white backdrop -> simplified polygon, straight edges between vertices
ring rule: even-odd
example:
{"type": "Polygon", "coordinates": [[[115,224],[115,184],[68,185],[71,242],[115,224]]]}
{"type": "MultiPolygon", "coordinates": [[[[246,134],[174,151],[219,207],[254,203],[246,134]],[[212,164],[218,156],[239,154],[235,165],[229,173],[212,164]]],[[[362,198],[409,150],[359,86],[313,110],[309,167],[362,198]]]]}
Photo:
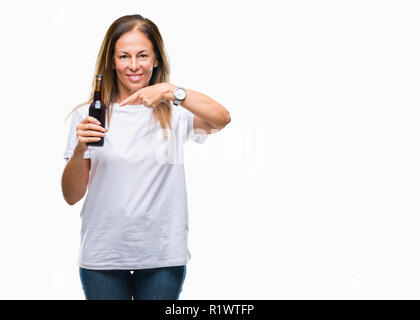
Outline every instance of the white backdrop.
{"type": "Polygon", "coordinates": [[[65,163],[63,156],[69,123],[63,120],[73,107],[87,99],[99,47],[109,25],[121,15],[139,13],[155,22],[162,32],[172,69],[171,82],[205,93],[223,104],[230,112],[232,121],[224,130],[210,137],[203,146],[189,142],[186,146],[186,169],[190,216],[189,246],[192,254],[181,299],[420,299],[419,214],[420,172],[419,131],[420,8],[417,1],[315,1],[309,0],[261,1],[54,1],[0,2],[2,115],[1,120],[0,299],[84,299],[78,273],[77,260],[80,236],[80,212],[83,201],[71,207],[63,200],[60,182],[65,163]]]}

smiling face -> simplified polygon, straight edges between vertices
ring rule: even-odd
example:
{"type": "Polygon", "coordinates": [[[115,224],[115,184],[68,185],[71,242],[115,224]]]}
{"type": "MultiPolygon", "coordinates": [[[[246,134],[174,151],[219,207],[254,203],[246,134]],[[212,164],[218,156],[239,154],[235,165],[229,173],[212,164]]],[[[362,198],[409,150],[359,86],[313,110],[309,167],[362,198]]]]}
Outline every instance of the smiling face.
{"type": "Polygon", "coordinates": [[[113,60],[116,73],[119,91],[120,95],[118,100],[121,101],[128,97],[136,91],[149,85],[150,80],[153,72],[153,67],[157,67],[157,61],[153,50],[153,46],[151,42],[144,33],[136,29],[130,31],[125,33],[116,41],[113,60]]]}

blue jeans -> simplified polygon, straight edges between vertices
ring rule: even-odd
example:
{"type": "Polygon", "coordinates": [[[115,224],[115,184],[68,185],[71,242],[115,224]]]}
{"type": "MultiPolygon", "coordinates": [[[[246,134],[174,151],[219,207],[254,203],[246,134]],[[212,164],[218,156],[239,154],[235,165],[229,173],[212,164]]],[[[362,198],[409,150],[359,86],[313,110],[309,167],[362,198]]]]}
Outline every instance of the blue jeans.
{"type": "Polygon", "coordinates": [[[79,268],[79,272],[82,285],[86,300],[178,300],[186,274],[186,265],[181,266],[166,267],[147,269],[143,269],[131,271],[127,270],[94,270],[79,268]]]}

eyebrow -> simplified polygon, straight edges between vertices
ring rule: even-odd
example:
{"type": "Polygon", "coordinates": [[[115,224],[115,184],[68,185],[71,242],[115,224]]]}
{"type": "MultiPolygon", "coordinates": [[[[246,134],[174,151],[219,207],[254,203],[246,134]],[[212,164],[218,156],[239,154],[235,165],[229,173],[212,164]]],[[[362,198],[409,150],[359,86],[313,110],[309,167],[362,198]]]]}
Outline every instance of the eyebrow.
{"type": "MultiPolygon", "coordinates": [[[[148,51],[144,49],[140,51],[139,50],[138,54],[141,53],[146,52],[148,51]]],[[[118,51],[118,53],[130,54],[128,52],[122,51],[118,51]]]]}

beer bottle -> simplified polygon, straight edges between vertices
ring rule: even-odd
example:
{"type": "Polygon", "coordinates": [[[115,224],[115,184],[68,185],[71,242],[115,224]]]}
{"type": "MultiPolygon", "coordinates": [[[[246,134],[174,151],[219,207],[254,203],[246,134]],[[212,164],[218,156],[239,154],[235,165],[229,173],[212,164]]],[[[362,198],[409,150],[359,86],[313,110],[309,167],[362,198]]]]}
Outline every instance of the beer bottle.
{"type": "MultiPolygon", "coordinates": [[[[102,82],[103,76],[101,75],[96,75],[93,100],[89,108],[89,115],[97,119],[101,124],[101,126],[105,128],[106,116],[106,108],[103,101],[103,80],[102,82]]],[[[87,143],[88,146],[103,147],[104,141],[104,137],[101,137],[100,141],[90,142],[87,143]]]]}

